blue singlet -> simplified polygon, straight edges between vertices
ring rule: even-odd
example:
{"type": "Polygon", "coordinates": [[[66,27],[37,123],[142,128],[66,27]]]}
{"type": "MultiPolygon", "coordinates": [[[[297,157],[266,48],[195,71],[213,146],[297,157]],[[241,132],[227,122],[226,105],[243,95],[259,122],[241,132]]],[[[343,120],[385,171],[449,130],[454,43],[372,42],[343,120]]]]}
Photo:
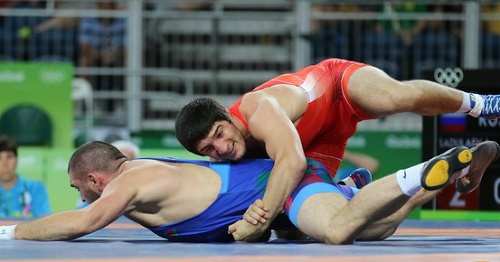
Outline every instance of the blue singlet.
{"type": "MultiPolygon", "coordinates": [[[[199,214],[185,220],[148,229],[156,234],[171,241],[186,242],[227,242],[234,241],[231,235],[227,233],[229,225],[241,219],[247,208],[258,199],[262,198],[273,166],[273,161],[268,159],[247,159],[236,162],[214,162],[199,160],[192,160],[172,158],[148,158],[150,159],[168,162],[189,163],[207,167],[215,171],[221,177],[222,183],[221,189],[217,198],[208,208],[199,214]]],[[[285,206],[285,212],[296,227],[296,217],[300,206],[307,197],[315,193],[314,188],[318,188],[319,192],[334,192],[341,193],[349,199],[356,193],[351,188],[335,184],[331,180],[326,170],[319,162],[308,159],[308,169],[303,180],[288,200],[285,206]],[[322,186],[311,188],[312,184],[322,186]]]]}

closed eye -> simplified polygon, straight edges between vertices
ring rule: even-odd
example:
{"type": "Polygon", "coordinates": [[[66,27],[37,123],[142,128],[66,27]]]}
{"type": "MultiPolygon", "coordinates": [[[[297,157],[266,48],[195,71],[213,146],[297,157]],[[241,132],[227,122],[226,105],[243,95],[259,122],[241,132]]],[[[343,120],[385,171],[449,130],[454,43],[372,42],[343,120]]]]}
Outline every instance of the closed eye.
{"type": "Polygon", "coordinates": [[[213,150],[213,146],[209,145],[210,146],[205,147],[199,151],[203,154],[208,154],[213,150]]]}

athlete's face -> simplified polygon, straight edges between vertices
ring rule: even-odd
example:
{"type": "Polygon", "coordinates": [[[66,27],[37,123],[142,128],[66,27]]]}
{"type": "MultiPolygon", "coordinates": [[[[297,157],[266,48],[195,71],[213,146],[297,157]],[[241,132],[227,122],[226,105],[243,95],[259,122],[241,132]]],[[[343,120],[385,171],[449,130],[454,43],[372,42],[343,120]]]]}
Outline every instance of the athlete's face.
{"type": "Polygon", "coordinates": [[[238,160],[242,158],[246,152],[245,141],[241,133],[234,124],[230,123],[227,121],[219,121],[214,123],[208,135],[200,141],[196,148],[200,154],[210,157],[217,160],[238,160]]]}
{"type": "Polygon", "coordinates": [[[82,199],[86,202],[91,203],[95,201],[100,197],[101,193],[98,189],[95,182],[95,177],[89,176],[86,177],[82,179],[77,179],[70,171],[70,186],[78,190],[81,195],[82,199]]]}

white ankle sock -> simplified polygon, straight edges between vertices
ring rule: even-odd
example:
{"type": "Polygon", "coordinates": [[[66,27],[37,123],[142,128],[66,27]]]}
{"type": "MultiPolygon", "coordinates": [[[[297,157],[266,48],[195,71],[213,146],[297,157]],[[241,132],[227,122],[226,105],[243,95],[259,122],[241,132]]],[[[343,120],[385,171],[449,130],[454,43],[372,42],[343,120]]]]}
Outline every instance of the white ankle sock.
{"type": "Polygon", "coordinates": [[[467,112],[469,116],[478,117],[481,113],[484,105],[484,101],[483,97],[477,94],[463,92],[463,101],[461,106],[458,112],[467,112]]]}
{"type": "Polygon", "coordinates": [[[457,111],[458,112],[467,112],[471,111],[472,107],[471,106],[471,99],[472,93],[462,92],[463,97],[461,106],[460,107],[457,111]]]}
{"type": "Polygon", "coordinates": [[[406,169],[397,171],[396,174],[397,181],[400,188],[405,195],[412,196],[414,195],[422,188],[421,183],[421,173],[425,163],[422,163],[406,169]]]}
{"type": "Polygon", "coordinates": [[[345,178],[341,181],[347,186],[356,188],[356,185],[353,179],[349,176],[345,178]]]}

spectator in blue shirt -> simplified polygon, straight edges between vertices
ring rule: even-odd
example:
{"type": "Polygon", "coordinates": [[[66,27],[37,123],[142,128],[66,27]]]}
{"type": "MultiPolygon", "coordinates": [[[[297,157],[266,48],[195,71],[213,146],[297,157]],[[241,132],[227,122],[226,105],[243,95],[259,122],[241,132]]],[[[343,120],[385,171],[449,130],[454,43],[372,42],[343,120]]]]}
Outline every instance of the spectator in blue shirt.
{"type": "MultiPolygon", "coordinates": [[[[78,66],[83,67],[122,68],[125,64],[126,25],[126,21],[122,18],[106,17],[87,17],[80,20],[79,27],[78,43],[80,52],[78,62],[78,66]]],[[[96,75],[86,75],[82,76],[90,82],[95,90],[100,91],[124,91],[124,78],[119,75],[113,75],[100,74],[96,75]]],[[[120,112],[123,107],[122,102],[111,99],[101,99],[96,102],[95,106],[97,110],[103,113],[113,113],[120,112]]],[[[96,10],[111,12],[120,10],[120,5],[111,0],[100,0],[95,5],[96,10]]]]}
{"type": "Polygon", "coordinates": [[[47,191],[45,185],[41,182],[24,178],[16,173],[17,164],[18,160],[17,155],[17,142],[6,136],[0,136],[0,218],[36,218],[50,214],[51,212],[47,191]]]}
{"type": "MultiPolygon", "coordinates": [[[[126,31],[126,22],[123,18],[101,17],[89,17],[81,20],[79,26],[79,35],[78,40],[81,49],[80,66],[103,66],[107,67],[118,66],[123,66],[126,31]]],[[[103,1],[96,3],[97,10],[106,11],[118,10],[117,5],[111,1],[103,1]]]]}

